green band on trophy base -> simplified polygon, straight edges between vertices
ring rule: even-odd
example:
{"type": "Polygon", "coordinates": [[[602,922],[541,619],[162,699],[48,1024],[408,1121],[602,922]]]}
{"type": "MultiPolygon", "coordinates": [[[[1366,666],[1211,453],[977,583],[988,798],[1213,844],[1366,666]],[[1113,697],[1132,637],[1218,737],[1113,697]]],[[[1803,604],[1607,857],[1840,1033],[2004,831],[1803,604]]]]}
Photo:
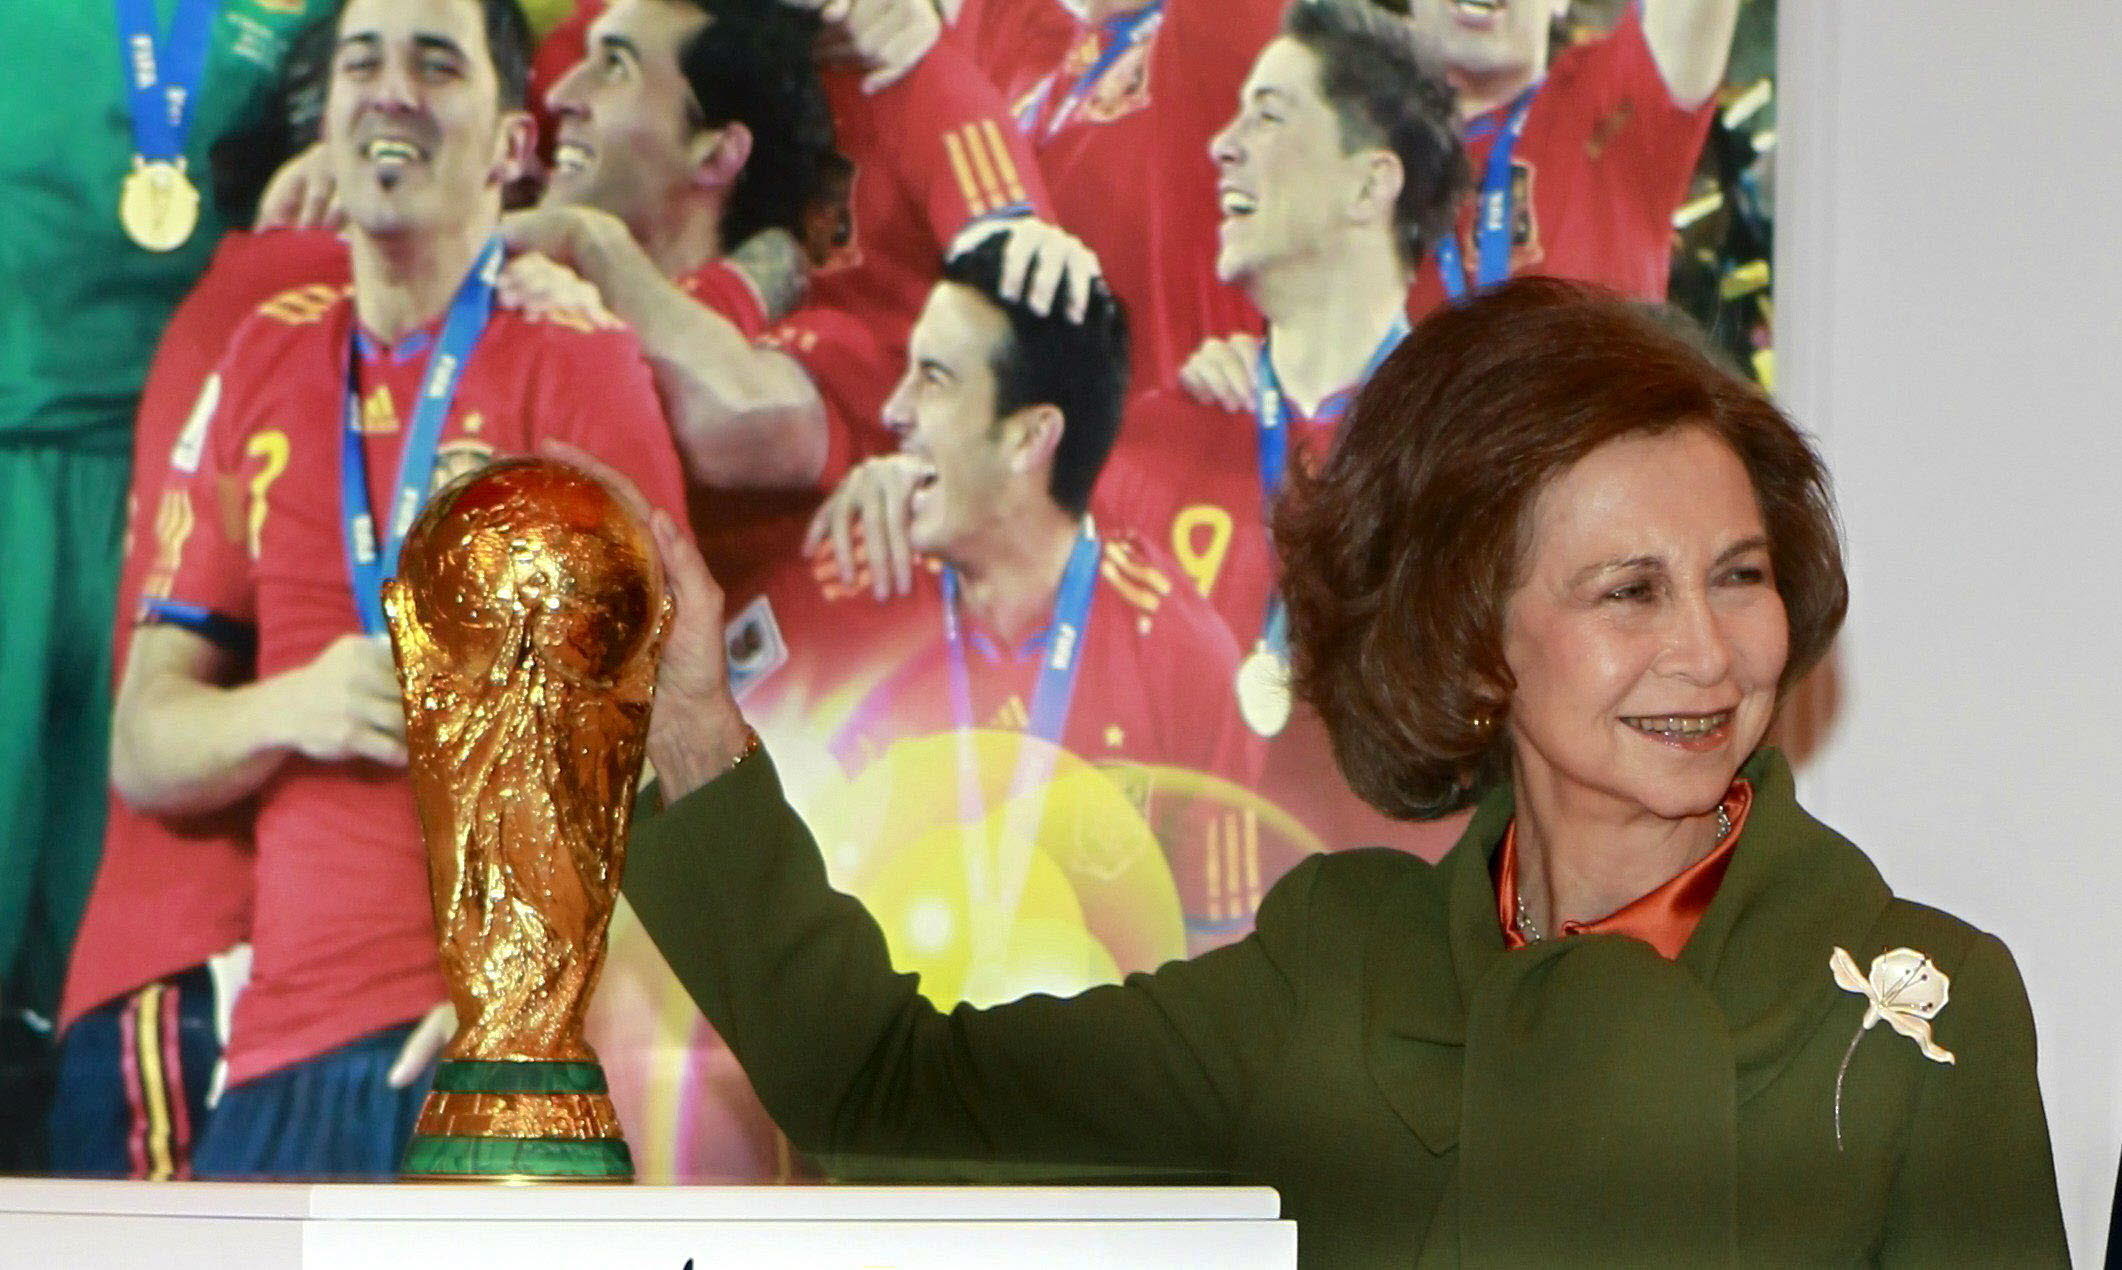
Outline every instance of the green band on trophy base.
{"type": "Polygon", "coordinates": [[[404,1177],[454,1177],[475,1178],[524,1177],[559,1180],[630,1180],[634,1174],[630,1152],[624,1140],[528,1139],[434,1136],[415,1136],[411,1142],[401,1170],[404,1177]]]}
{"type": "Polygon", "coordinates": [[[440,1092],[463,1093],[603,1094],[609,1092],[601,1065],[593,1062],[532,1061],[445,1061],[439,1065],[432,1089],[440,1092]]]}

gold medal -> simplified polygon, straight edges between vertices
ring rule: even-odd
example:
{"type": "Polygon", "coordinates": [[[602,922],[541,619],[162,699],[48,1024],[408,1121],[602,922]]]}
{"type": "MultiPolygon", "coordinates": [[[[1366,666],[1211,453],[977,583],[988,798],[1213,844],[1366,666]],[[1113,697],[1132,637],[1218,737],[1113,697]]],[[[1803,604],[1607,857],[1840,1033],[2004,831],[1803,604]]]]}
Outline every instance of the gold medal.
{"type": "Polygon", "coordinates": [[[187,241],[198,224],[200,195],[184,171],[183,161],[147,161],[136,156],[133,168],[123,181],[118,216],[129,238],[143,249],[163,253],[177,248],[187,241]]]}
{"type": "Polygon", "coordinates": [[[1279,734],[1288,724],[1292,711],[1289,665],[1286,656],[1272,650],[1263,642],[1248,654],[1238,669],[1235,685],[1241,716],[1249,728],[1262,737],[1271,738],[1279,734]]]}

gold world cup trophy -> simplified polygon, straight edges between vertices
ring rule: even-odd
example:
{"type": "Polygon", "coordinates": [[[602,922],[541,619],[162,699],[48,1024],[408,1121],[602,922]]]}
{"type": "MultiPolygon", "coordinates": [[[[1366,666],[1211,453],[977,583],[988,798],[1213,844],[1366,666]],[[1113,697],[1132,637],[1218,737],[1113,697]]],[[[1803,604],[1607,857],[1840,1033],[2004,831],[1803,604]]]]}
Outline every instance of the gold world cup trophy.
{"type": "Polygon", "coordinates": [[[670,604],[648,531],[604,485],[570,466],[539,460],[506,460],[459,479],[437,494],[412,529],[384,599],[405,702],[411,777],[425,835],[441,964],[459,1020],[403,1163],[405,1177],[625,1181],[634,1173],[600,1065],[583,1036],[584,1013],[604,955],[670,604]]]}

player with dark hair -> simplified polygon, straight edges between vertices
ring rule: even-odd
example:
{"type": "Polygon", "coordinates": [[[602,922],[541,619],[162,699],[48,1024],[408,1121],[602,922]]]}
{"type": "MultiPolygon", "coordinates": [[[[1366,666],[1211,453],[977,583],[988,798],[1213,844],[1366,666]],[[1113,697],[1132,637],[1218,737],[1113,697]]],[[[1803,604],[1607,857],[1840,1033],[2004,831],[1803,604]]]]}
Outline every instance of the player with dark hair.
{"type": "Polygon", "coordinates": [[[729,490],[733,475],[780,440],[771,429],[747,437],[692,406],[681,367],[707,350],[743,358],[799,293],[806,271],[799,241],[833,151],[831,122],[811,57],[816,20],[786,6],[754,0],[621,0],[598,12],[588,31],[584,58],[559,77],[546,97],[558,126],[553,167],[540,207],[504,222],[511,242],[549,254],[587,275],[641,336],[691,477],[692,520],[715,567],[737,580],[764,559],[791,553],[810,503],[801,494],[729,490]]]}
{"type": "MultiPolygon", "coordinates": [[[[1598,282],[1636,299],[1665,300],[1673,245],[1673,215],[1685,199],[1729,57],[1739,0],[1651,0],[1626,6],[1613,32],[1549,53],[1568,10],[1568,0],[1412,0],[1409,23],[1438,56],[1453,87],[1475,187],[1452,234],[1438,237],[1409,294],[1409,317],[1417,320],[1432,308],[1524,272],[1598,282]]],[[[1205,341],[1189,358],[1180,378],[1193,392],[1237,409],[1250,394],[1258,342],[1242,335],[1205,341]]]]}
{"type": "MultiPolygon", "coordinates": [[[[545,253],[580,272],[642,336],[694,487],[694,520],[719,571],[741,587],[760,569],[793,556],[819,492],[857,461],[892,444],[877,415],[900,361],[905,331],[949,240],[971,219],[1044,206],[1045,190],[1022,167],[1001,125],[999,100],[952,46],[932,47],[888,86],[836,60],[811,70],[812,14],[768,0],[621,0],[594,20],[588,60],[558,83],[549,99],[561,123],[552,187],[539,211],[510,218],[511,243],[545,253]],[[803,304],[769,329],[732,317],[702,286],[670,284],[717,237],[727,247],[747,224],[788,231],[808,244],[807,212],[817,208],[835,166],[833,136],[852,163],[848,239],[815,263],[786,234],[753,235],[747,255],[774,244],[782,266],[765,272],[808,289],[803,304]]],[[[861,44],[864,32],[829,31],[861,44]]]]}
{"type": "MultiPolygon", "coordinates": [[[[1052,407],[1066,424],[1054,444],[1047,494],[1057,508],[1075,518],[1087,513],[1092,489],[1117,437],[1129,374],[1122,307],[1108,296],[1093,293],[1081,320],[1034,312],[1027,303],[1000,301],[1007,234],[997,232],[948,260],[943,267],[942,281],[985,298],[1008,322],[1008,337],[991,345],[988,361],[995,379],[995,416],[1000,419],[1041,404],[1052,407]]],[[[895,426],[911,427],[915,420],[907,407],[890,413],[895,426]]]]}
{"type": "MultiPolygon", "coordinates": [[[[810,61],[815,22],[784,6],[748,0],[619,0],[601,11],[589,30],[584,58],[559,77],[546,97],[556,121],[554,162],[541,203],[546,208],[591,207],[619,219],[664,276],[698,285],[703,270],[764,229],[779,229],[796,238],[819,179],[820,160],[832,147],[831,122],[810,61]]],[[[745,325],[763,328],[763,305],[754,298],[745,325]]]]}
{"type": "MultiPolygon", "coordinates": [[[[878,677],[830,742],[843,767],[857,773],[900,741],[974,727],[1023,732],[1095,766],[1138,765],[1205,773],[1243,784],[1254,775],[1258,752],[1231,710],[1227,682],[1237,663],[1235,645],[1211,609],[1184,585],[1163,553],[1129,534],[1102,531],[1086,510],[1119,428],[1128,372],[1122,307],[1100,286],[1092,287],[1079,320],[1062,311],[1037,312],[1005,283],[1011,236],[1041,229],[1024,223],[981,239],[948,261],[913,331],[906,371],[886,407],[886,420],[904,436],[902,464],[914,471],[902,508],[909,549],[938,567],[915,570],[910,595],[880,604],[821,569],[785,568],[744,622],[771,627],[788,658],[748,683],[746,692],[783,702],[791,690],[817,702],[844,684],[878,677]]],[[[1144,788],[1141,809],[1163,846],[1192,935],[1207,875],[1222,866],[1219,817],[1144,788]]],[[[1015,795],[1041,787],[1048,771],[1025,757],[1010,787],[1015,795]]]]}
{"type": "Polygon", "coordinates": [[[433,487],[498,455],[562,437],[637,473],[661,507],[680,504],[679,467],[634,337],[562,311],[536,316],[493,306],[501,191],[528,154],[530,118],[508,104],[522,82],[521,17],[506,0],[349,0],[338,19],[322,131],[349,222],[353,291],[297,292],[268,301],[238,331],[172,453],[181,493],[120,689],[113,749],[113,783],[135,808],[167,816],[214,812],[255,799],[254,971],[236,1005],[227,1056],[229,1087],[193,1157],[197,1175],[389,1175],[419,1107],[421,1078],[452,1027],[439,972],[422,837],[404,772],[403,713],[381,621],[380,588],[413,515],[433,487]]]}
{"type": "MultiPolygon", "coordinates": [[[[1291,0],[1034,0],[961,0],[958,26],[1008,95],[1054,189],[1061,223],[1082,237],[1103,264],[1109,283],[1136,314],[1136,379],[1145,387],[1159,385],[1209,335],[1253,326],[1257,316],[1241,293],[1215,274],[1212,245],[1217,226],[1215,171],[1199,158],[1227,118],[1228,105],[1261,50],[1278,32],[1291,0]]],[[[1404,0],[1370,0],[1379,10],[1404,14],[1404,0]]]]}
{"type": "MultiPolygon", "coordinates": [[[[1215,605],[1247,653],[1232,687],[1249,728],[1271,741],[1260,793],[1299,819],[1323,847],[1386,843],[1433,855],[1448,846],[1457,825],[1408,825],[1380,816],[1351,792],[1335,767],[1324,730],[1287,692],[1287,623],[1276,589],[1278,567],[1264,518],[1292,466],[1313,463],[1327,451],[1354,392],[1406,333],[1405,303],[1415,269],[1448,223],[1461,186],[1463,163],[1443,76],[1402,20],[1360,0],[1318,0],[1289,6],[1280,35],[1263,50],[1240,97],[1240,110],[1213,142],[1220,210],[1215,269],[1267,317],[1267,337],[1253,368],[1258,390],[1241,411],[1203,404],[1173,386],[1152,390],[1131,403],[1123,446],[1098,502],[1108,521],[1134,526],[1172,552],[1195,587],[1215,605]]],[[[1276,877],[1296,856],[1285,848],[1259,866],[1276,877]]]]}

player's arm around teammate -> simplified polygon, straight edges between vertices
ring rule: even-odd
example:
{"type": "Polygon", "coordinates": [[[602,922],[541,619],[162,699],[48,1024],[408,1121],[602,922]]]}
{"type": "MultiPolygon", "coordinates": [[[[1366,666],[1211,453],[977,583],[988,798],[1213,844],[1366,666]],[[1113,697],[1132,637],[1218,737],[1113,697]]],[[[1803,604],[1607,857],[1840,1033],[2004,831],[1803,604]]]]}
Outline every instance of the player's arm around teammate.
{"type": "Polygon", "coordinates": [[[572,267],[598,289],[608,307],[634,329],[650,366],[690,478],[710,487],[740,489],[807,488],[817,483],[826,463],[829,442],[826,409],[813,383],[793,356],[752,342],[730,321],[693,298],[664,276],[618,218],[592,208],[542,207],[505,218],[502,233],[513,248],[543,253],[572,267]]]}
{"type": "Polygon", "coordinates": [[[384,642],[359,635],[343,635],[310,662],[279,675],[238,684],[239,660],[226,646],[181,625],[155,624],[140,628],[133,639],[117,702],[112,741],[113,785],[138,810],[159,814],[200,814],[230,806],[261,787],[286,757],[297,753],[323,762],[361,758],[399,768],[405,764],[403,709],[389,648],[384,642]]]}

